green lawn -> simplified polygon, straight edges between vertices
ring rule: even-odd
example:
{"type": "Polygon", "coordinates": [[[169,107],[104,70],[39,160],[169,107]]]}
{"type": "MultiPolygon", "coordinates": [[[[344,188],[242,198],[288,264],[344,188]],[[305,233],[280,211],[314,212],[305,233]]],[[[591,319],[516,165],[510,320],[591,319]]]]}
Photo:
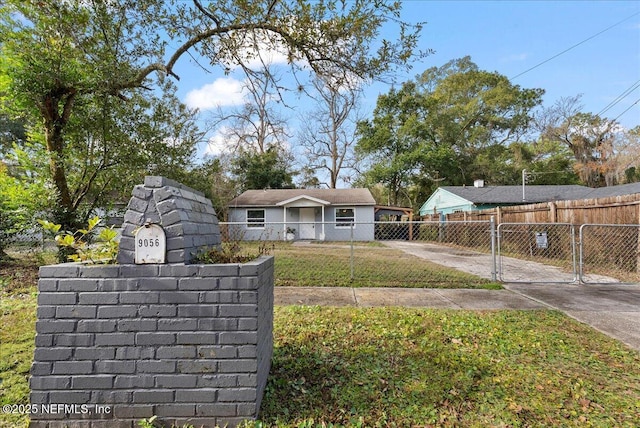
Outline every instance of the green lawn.
{"type": "Polygon", "coordinates": [[[429,261],[377,243],[361,243],[354,245],[353,253],[348,243],[339,244],[334,243],[299,245],[280,242],[271,244],[271,252],[275,257],[275,270],[276,286],[321,286],[344,287],[400,287],[423,288],[470,288],[501,289],[501,285],[482,278],[433,263],[429,261]]]}
{"type": "Polygon", "coordinates": [[[275,352],[269,384],[262,408],[261,420],[268,426],[322,426],[323,422],[350,426],[539,427],[614,427],[640,427],[640,355],[590,328],[554,311],[493,311],[419,310],[400,308],[355,309],[351,308],[276,307],[275,334],[275,352]]]}
{"type": "MultiPolygon", "coordinates": [[[[274,330],[275,346],[272,367],[259,421],[249,426],[298,427],[344,426],[541,427],[635,427],[640,426],[640,354],[582,324],[554,311],[486,311],[424,310],[400,308],[342,308],[293,306],[276,308],[274,330]]],[[[0,267],[0,344],[0,404],[26,404],[28,400],[28,376],[33,355],[36,294],[37,259],[16,262],[0,267]]],[[[0,427],[26,427],[27,418],[0,413],[0,427]]]]}
{"type": "MultiPolygon", "coordinates": [[[[34,257],[30,257],[23,259],[17,259],[10,263],[0,264],[0,404],[28,404],[29,387],[28,378],[34,350],[37,278],[39,265],[45,262],[41,259],[34,257]]],[[[25,418],[20,416],[0,413],[0,427],[10,428],[23,426],[25,418]]]]}

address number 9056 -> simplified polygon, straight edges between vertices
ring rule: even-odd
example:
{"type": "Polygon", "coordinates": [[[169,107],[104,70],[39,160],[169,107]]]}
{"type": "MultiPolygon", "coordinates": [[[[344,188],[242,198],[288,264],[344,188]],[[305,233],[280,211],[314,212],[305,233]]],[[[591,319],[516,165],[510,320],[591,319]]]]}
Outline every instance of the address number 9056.
{"type": "Polygon", "coordinates": [[[159,237],[154,239],[138,239],[138,247],[143,247],[147,248],[154,247],[159,247],[161,244],[159,237]]]}

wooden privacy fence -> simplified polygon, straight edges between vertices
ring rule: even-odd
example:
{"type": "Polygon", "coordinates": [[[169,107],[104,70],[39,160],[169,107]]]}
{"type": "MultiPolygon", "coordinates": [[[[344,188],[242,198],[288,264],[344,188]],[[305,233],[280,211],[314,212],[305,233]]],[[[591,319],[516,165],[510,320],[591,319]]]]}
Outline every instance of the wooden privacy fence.
{"type": "MultiPolygon", "coordinates": [[[[469,212],[459,212],[446,215],[446,221],[488,221],[493,216],[497,224],[506,223],[566,223],[575,225],[590,224],[640,224],[640,194],[592,199],[574,200],[501,207],[469,212]]],[[[432,220],[437,220],[439,216],[435,216],[432,220]]]]}

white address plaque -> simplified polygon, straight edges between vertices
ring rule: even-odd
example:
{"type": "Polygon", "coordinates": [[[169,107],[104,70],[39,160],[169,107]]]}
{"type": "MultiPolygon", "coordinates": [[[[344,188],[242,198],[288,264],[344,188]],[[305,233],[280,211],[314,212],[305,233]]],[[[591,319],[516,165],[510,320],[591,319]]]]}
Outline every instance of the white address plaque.
{"type": "Polygon", "coordinates": [[[135,236],[135,264],[144,264],[165,263],[166,257],[166,236],[162,226],[155,224],[145,224],[136,231],[135,236]]]}

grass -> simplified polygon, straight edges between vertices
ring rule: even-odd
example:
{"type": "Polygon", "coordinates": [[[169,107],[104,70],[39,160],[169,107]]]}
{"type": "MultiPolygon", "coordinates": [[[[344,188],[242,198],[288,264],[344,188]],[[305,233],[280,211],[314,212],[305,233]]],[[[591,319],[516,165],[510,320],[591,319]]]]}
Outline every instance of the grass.
{"type": "Polygon", "coordinates": [[[350,426],[411,426],[478,427],[497,426],[634,427],[640,425],[640,354],[557,312],[547,311],[500,311],[480,312],[445,310],[417,310],[401,308],[355,309],[351,308],[281,307],[276,309],[275,334],[275,355],[261,415],[262,426],[321,426],[329,423],[350,426]]]}
{"type": "MultiPolygon", "coordinates": [[[[40,255],[33,253],[17,254],[13,253],[14,258],[9,261],[5,261],[0,264],[0,404],[24,404],[28,403],[29,388],[28,383],[29,372],[33,356],[35,332],[36,298],[36,288],[38,273],[38,266],[47,262],[51,263],[54,259],[46,260],[40,255]]],[[[25,419],[22,415],[0,414],[0,427],[9,427],[20,426],[25,419]]]]}
{"type": "Polygon", "coordinates": [[[501,289],[501,285],[479,277],[433,263],[429,261],[377,243],[372,244],[364,242],[354,245],[352,265],[351,260],[352,251],[349,243],[339,244],[334,243],[297,245],[291,243],[277,242],[271,246],[275,259],[275,280],[277,286],[317,286],[340,287],[396,287],[419,288],[468,288],[501,289]]]}
{"type": "MultiPolygon", "coordinates": [[[[248,427],[395,426],[485,427],[490,426],[530,427],[611,427],[640,426],[640,354],[582,324],[554,311],[486,311],[424,310],[401,308],[340,308],[291,306],[276,308],[274,330],[275,347],[272,368],[259,420],[248,427]]],[[[12,261],[0,267],[0,305],[2,317],[0,327],[0,404],[28,404],[28,377],[34,348],[37,265],[43,261],[31,256],[12,261]]],[[[0,414],[0,427],[26,428],[27,419],[18,415],[0,414]]]]}

